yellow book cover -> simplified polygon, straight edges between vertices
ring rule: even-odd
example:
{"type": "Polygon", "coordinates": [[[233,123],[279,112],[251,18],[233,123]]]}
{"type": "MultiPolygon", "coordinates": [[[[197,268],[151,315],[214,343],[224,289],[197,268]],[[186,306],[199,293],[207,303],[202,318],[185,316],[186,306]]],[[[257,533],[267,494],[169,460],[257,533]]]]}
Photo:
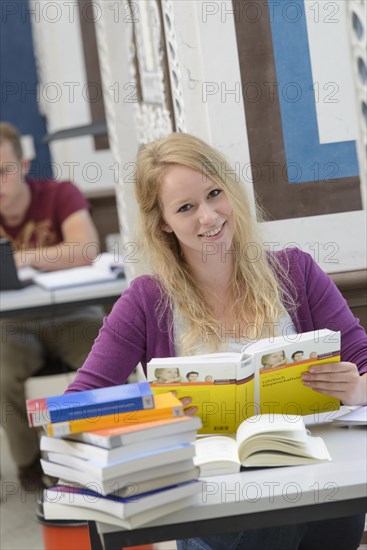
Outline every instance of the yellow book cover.
{"type": "Polygon", "coordinates": [[[340,333],[327,330],[321,330],[297,335],[292,335],[282,341],[276,341],[270,348],[254,353],[253,357],[255,377],[255,401],[258,405],[258,412],[262,414],[305,415],[322,413],[339,409],[341,403],[337,399],[317,392],[302,384],[302,373],[308,371],[311,365],[340,362],[340,333]]]}
{"type": "Polygon", "coordinates": [[[212,434],[235,433],[239,425],[247,418],[257,414],[305,415],[337,410],[341,404],[337,399],[321,394],[303,385],[301,376],[311,365],[340,361],[340,333],[325,329],[306,333],[281,336],[257,341],[244,346],[240,353],[217,353],[202,355],[152,359],[147,366],[147,377],[155,395],[172,390],[178,398],[191,397],[191,402],[188,407],[195,406],[198,410],[196,414],[201,418],[203,426],[199,433],[212,434]]]}
{"type": "Polygon", "coordinates": [[[183,407],[180,401],[171,393],[166,391],[164,394],[155,396],[155,404],[154,408],[94,417],[56,423],[50,423],[45,426],[45,430],[48,436],[61,437],[68,434],[114,427],[125,425],[129,425],[162,419],[183,416],[183,407]]]}
{"type": "Polygon", "coordinates": [[[254,413],[253,400],[253,372],[241,363],[241,354],[235,353],[220,353],[182,357],[153,359],[147,365],[147,378],[151,385],[153,392],[157,396],[163,392],[172,391],[180,399],[191,397],[191,402],[188,407],[197,407],[196,415],[200,416],[203,426],[197,433],[234,433],[242,420],[254,413]]]}

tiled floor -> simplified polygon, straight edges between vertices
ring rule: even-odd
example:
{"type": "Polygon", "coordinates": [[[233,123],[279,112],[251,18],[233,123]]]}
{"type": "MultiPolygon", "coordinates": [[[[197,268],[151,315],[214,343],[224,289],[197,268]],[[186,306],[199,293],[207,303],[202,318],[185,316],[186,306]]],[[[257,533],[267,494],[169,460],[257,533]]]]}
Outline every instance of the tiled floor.
{"type": "Polygon", "coordinates": [[[0,546],[1,550],[43,550],[42,529],[35,519],[35,514],[36,502],[39,497],[39,494],[26,493],[22,491],[17,480],[16,471],[9,455],[8,445],[4,436],[3,432],[0,432],[1,484],[0,529],[0,546]]]}

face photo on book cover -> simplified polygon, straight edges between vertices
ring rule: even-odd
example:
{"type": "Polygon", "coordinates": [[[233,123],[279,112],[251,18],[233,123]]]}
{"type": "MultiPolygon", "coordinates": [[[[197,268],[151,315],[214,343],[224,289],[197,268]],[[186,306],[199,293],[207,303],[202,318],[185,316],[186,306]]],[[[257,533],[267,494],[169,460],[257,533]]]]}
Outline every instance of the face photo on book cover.
{"type": "Polygon", "coordinates": [[[231,365],[215,364],[199,366],[187,365],[178,367],[161,367],[152,369],[152,372],[148,371],[148,379],[151,384],[205,384],[228,383],[235,382],[236,376],[236,372],[235,367],[231,365]]]}

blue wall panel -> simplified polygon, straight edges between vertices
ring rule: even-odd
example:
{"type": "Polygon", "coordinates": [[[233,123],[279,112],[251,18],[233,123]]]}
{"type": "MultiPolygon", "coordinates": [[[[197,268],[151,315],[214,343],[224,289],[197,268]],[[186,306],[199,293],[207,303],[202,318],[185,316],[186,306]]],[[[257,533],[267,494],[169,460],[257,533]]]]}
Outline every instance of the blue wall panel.
{"type": "Polygon", "coordinates": [[[301,176],[294,181],[289,177],[290,183],[323,180],[327,174],[333,172],[332,177],[339,178],[358,176],[359,171],[355,141],[349,141],[324,144],[320,144],[318,130],[317,117],[305,12],[304,0],[294,0],[287,5],[287,18],[284,17],[284,10],[272,10],[271,27],[277,80],[279,87],[279,97],[287,164],[296,163],[301,169],[301,176]],[[316,172],[315,165],[320,167],[319,178],[315,176],[316,172]]]}
{"type": "Polygon", "coordinates": [[[50,155],[48,146],[41,143],[41,139],[47,132],[44,118],[39,111],[39,102],[37,96],[37,78],[35,61],[33,49],[31,22],[30,18],[36,15],[29,12],[27,0],[1,0],[0,5],[1,20],[0,25],[0,67],[1,89],[0,120],[13,123],[23,135],[28,134],[32,135],[34,139],[36,152],[36,158],[32,164],[32,171],[31,175],[39,177],[46,177],[51,175],[50,155]]]}

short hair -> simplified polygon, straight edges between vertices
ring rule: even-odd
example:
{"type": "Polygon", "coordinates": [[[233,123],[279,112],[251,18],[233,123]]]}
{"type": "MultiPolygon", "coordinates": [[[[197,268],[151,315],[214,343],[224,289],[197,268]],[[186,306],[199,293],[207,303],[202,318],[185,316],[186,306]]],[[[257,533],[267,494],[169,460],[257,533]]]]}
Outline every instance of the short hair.
{"type": "Polygon", "coordinates": [[[199,375],[199,373],[195,371],[191,371],[186,374],[186,378],[188,379],[191,374],[199,375]]]}
{"type": "Polygon", "coordinates": [[[176,367],[162,367],[160,368],[156,368],[154,371],[154,376],[157,378],[159,378],[162,373],[163,373],[168,369],[174,368],[176,370],[177,376],[180,376],[180,373],[178,368],[176,367]]]}
{"type": "MultiPolygon", "coordinates": [[[[274,352],[267,354],[263,355],[261,359],[261,364],[265,367],[270,356],[274,354],[275,353],[279,353],[275,351],[274,352]]],[[[280,352],[284,361],[286,360],[285,352],[284,350],[280,350],[280,352]]]]}
{"type": "Polygon", "coordinates": [[[5,141],[9,141],[18,160],[23,160],[23,151],[21,143],[21,137],[19,132],[16,127],[11,124],[7,122],[0,122],[0,144],[5,141]]]}
{"type": "Polygon", "coordinates": [[[305,351],[299,350],[297,351],[295,351],[291,356],[292,359],[294,359],[295,355],[300,354],[302,354],[303,356],[304,352],[305,351]]]}

